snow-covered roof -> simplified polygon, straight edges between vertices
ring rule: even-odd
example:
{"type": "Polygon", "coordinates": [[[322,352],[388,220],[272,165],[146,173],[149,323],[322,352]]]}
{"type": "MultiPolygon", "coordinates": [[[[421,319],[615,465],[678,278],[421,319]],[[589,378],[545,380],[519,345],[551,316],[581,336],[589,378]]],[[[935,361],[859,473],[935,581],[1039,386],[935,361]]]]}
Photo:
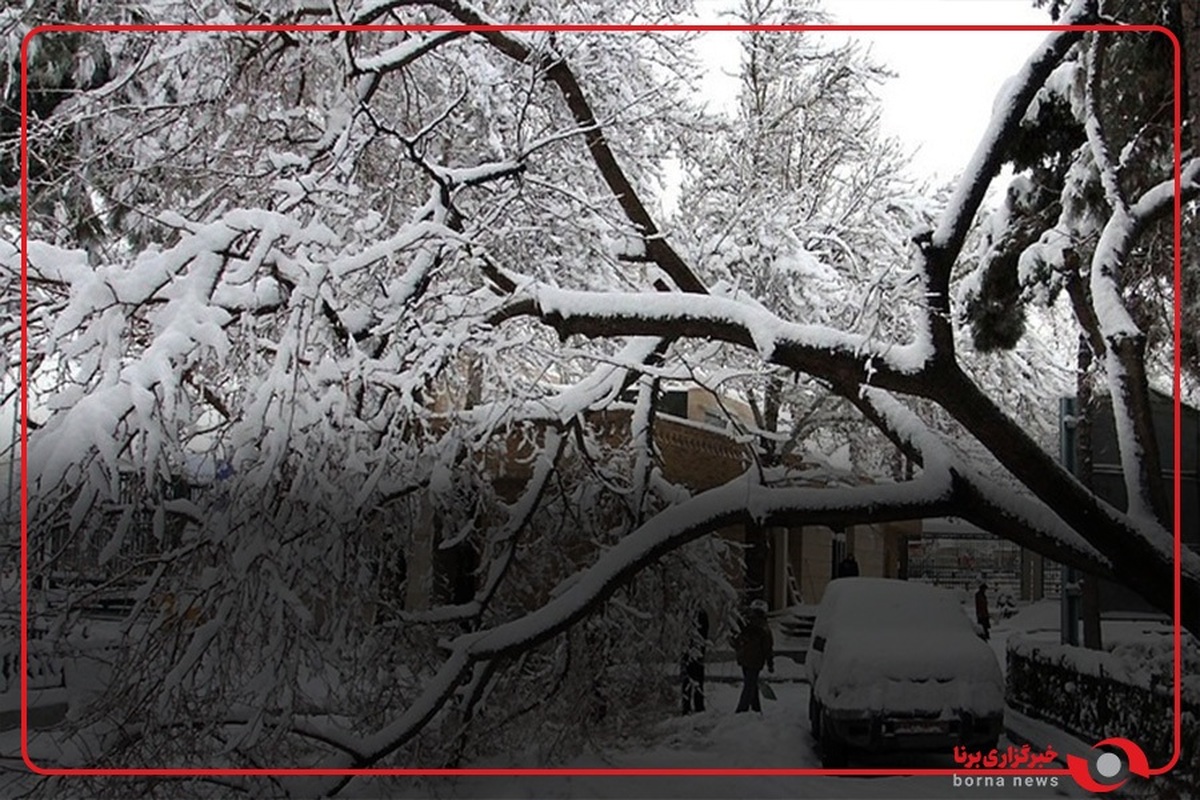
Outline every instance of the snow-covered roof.
{"type": "Polygon", "coordinates": [[[928,518],[923,521],[923,532],[929,534],[959,534],[963,533],[974,534],[985,534],[989,532],[959,518],[953,517],[940,517],[936,518],[928,518]]]}

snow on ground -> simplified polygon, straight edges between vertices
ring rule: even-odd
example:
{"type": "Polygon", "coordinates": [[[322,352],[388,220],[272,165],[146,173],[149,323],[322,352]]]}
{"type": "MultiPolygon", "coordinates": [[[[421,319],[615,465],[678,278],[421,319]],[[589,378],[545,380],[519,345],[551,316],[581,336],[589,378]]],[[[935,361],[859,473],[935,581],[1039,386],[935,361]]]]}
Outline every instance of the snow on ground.
{"type": "MultiPolygon", "coordinates": [[[[1125,617],[1103,618],[1101,622],[1101,636],[1104,649],[1110,651],[1122,661],[1127,672],[1134,675],[1146,674],[1169,667],[1173,649],[1172,628],[1170,621],[1162,617],[1129,615],[1125,617]]],[[[1058,599],[1049,599],[1023,605],[1016,615],[1006,620],[994,618],[990,643],[1000,662],[1002,669],[1006,669],[1007,638],[1018,633],[1025,640],[1043,641],[1052,645],[1060,644],[1060,605],[1058,599]]],[[[1183,642],[1185,666],[1183,680],[1191,692],[1200,692],[1200,676],[1189,674],[1189,667],[1200,660],[1200,647],[1195,638],[1184,632],[1183,642]]]]}
{"type": "Polygon", "coordinates": [[[1056,728],[1049,723],[1027,716],[1009,707],[1006,711],[1006,725],[1010,732],[1010,739],[1016,743],[1028,742],[1035,748],[1044,748],[1046,742],[1052,742],[1058,757],[1056,766],[1066,766],[1066,756],[1073,755],[1086,759],[1095,756],[1092,745],[1056,728]]]}
{"type": "MultiPolygon", "coordinates": [[[[686,716],[668,715],[648,733],[596,748],[561,766],[576,768],[820,768],[820,760],[808,729],[807,712],[809,686],[804,682],[802,660],[808,637],[788,635],[776,616],[776,675],[764,675],[779,699],[763,701],[763,713],[733,714],[740,690],[737,667],[719,642],[710,651],[707,712],[686,716]]],[[[931,798],[1040,798],[1089,796],[1066,777],[1059,777],[1057,786],[1013,788],[1010,777],[1003,787],[963,786],[947,776],[911,777],[755,777],[554,776],[544,777],[356,780],[342,795],[351,798],[533,798],[556,797],[621,798],[931,798]]],[[[1003,667],[1007,636],[1017,633],[1058,641],[1058,601],[1045,601],[1026,605],[1010,620],[996,620],[990,645],[1003,667]]],[[[1091,745],[1008,708],[1005,719],[1011,735],[1000,743],[1001,748],[1027,742],[1039,750],[1051,745],[1059,754],[1087,755],[1091,745]]],[[[957,769],[952,753],[857,756],[850,767],[890,769],[957,769]]],[[[19,731],[0,732],[0,797],[10,797],[31,776],[20,776],[19,731]]],[[[1139,637],[1159,623],[1140,621],[1105,621],[1105,636],[1110,641],[1139,637]]],[[[543,766],[531,755],[515,748],[509,756],[469,765],[479,767],[543,766]]],[[[791,609],[792,615],[805,616],[815,609],[791,609]]],[[[982,773],[962,771],[963,776],[982,777],[982,773]]],[[[42,750],[47,743],[40,740],[34,750],[42,750]]],[[[56,754],[71,761],[71,754],[56,754]]]]}
{"type": "Polygon", "coordinates": [[[1008,619],[994,618],[990,634],[989,643],[995,653],[1003,671],[1007,676],[1007,644],[1009,636],[1016,634],[1055,643],[1060,642],[1060,605],[1058,599],[1037,601],[1024,606],[1012,617],[1008,619]]]}
{"type": "MultiPolygon", "coordinates": [[[[402,780],[359,780],[349,786],[344,797],[368,800],[387,798],[697,798],[861,798],[1046,798],[1087,796],[1065,777],[1059,779],[1057,788],[957,787],[951,777],[699,777],[610,776],[554,777],[470,778],[402,780]]],[[[733,714],[741,687],[735,684],[708,684],[709,709],[704,713],[666,718],[645,737],[587,753],[563,766],[582,768],[821,768],[806,718],[808,687],[802,683],[774,682],[777,701],[763,700],[763,713],[733,714]]],[[[950,753],[860,756],[851,767],[894,769],[953,769],[957,766],[950,753]]],[[[15,789],[14,774],[6,771],[19,766],[19,733],[10,731],[0,735],[4,771],[0,771],[0,796],[12,796],[4,788],[15,789]]],[[[1040,748],[1045,737],[1055,736],[1053,746],[1061,753],[1086,751],[1086,744],[1068,742],[1049,726],[1025,720],[1030,739],[1040,748]]],[[[470,765],[484,767],[535,766],[518,752],[509,758],[470,765]]]]}
{"type": "MultiPolygon", "coordinates": [[[[717,777],[587,776],[579,777],[453,779],[406,786],[362,783],[352,788],[356,797],[538,798],[551,797],[607,798],[856,798],[1043,798],[1088,796],[1063,776],[1056,787],[1015,789],[1011,786],[984,788],[955,786],[952,777],[834,777],[814,776],[717,777]]],[[[644,741],[627,741],[611,748],[586,754],[563,766],[574,768],[821,768],[807,724],[808,686],[801,683],[773,683],[778,700],[763,702],[763,713],[733,714],[741,687],[731,684],[708,684],[709,708],[705,713],[669,718],[660,723],[644,741]]],[[[851,767],[894,769],[955,769],[952,753],[860,756],[851,767]]],[[[494,761],[478,766],[510,766],[523,760],[516,754],[509,763],[494,761]]]]}

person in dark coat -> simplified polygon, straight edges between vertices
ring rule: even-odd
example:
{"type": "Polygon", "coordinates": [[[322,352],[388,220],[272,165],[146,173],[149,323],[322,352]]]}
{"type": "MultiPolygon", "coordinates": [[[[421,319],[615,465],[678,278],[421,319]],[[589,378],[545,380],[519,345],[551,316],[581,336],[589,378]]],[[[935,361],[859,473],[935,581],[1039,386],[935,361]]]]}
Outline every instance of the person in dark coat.
{"type": "Polygon", "coordinates": [[[982,627],[982,638],[987,641],[990,637],[990,617],[986,592],[987,584],[982,581],[975,595],[975,602],[977,622],[982,627]]]}
{"type": "Polygon", "coordinates": [[[752,710],[762,712],[758,684],[759,674],[765,664],[769,672],[774,673],[773,646],[773,637],[767,621],[767,606],[764,600],[755,600],[751,605],[747,620],[741,630],[734,639],[735,655],[743,673],[743,686],[736,713],[752,710]]]}
{"type": "Polygon", "coordinates": [[[859,566],[853,554],[849,554],[840,562],[838,570],[838,577],[855,577],[859,576],[860,572],[859,566]]]}
{"type": "Polygon", "coordinates": [[[683,713],[704,712],[705,659],[709,628],[709,618],[705,609],[700,609],[697,614],[693,631],[684,654],[681,673],[683,698],[683,713]]]}

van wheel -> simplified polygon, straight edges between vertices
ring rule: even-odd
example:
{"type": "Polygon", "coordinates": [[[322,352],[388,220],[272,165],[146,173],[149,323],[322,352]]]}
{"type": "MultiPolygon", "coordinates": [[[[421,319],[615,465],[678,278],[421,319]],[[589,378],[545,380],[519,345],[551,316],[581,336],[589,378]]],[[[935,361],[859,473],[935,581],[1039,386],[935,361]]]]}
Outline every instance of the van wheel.
{"type": "Polygon", "coordinates": [[[822,764],[825,769],[838,769],[848,767],[848,747],[833,736],[830,726],[820,725],[821,733],[819,738],[822,764]]]}

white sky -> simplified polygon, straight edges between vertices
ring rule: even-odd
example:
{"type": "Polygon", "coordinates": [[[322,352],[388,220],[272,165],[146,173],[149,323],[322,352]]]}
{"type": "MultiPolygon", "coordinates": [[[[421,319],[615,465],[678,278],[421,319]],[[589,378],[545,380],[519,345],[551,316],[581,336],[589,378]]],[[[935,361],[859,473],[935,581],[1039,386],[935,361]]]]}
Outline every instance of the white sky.
{"type": "MultiPolygon", "coordinates": [[[[914,154],[914,169],[919,175],[951,179],[965,166],[988,121],[994,96],[1006,79],[1015,73],[1045,33],[1041,32],[867,32],[829,36],[852,35],[868,43],[875,58],[898,75],[879,89],[885,133],[897,136],[914,154]]],[[[836,22],[855,25],[898,24],[1042,25],[1051,23],[1047,11],[1032,8],[1031,0],[825,0],[823,6],[836,22]]],[[[712,69],[703,89],[717,104],[728,103],[736,91],[735,74],[740,56],[735,34],[707,34],[700,45],[700,52],[712,69]]],[[[722,10],[737,6],[737,0],[696,0],[702,22],[723,22],[722,10]]]]}

